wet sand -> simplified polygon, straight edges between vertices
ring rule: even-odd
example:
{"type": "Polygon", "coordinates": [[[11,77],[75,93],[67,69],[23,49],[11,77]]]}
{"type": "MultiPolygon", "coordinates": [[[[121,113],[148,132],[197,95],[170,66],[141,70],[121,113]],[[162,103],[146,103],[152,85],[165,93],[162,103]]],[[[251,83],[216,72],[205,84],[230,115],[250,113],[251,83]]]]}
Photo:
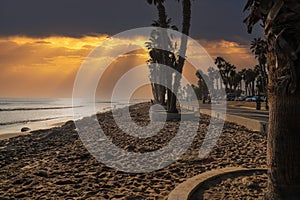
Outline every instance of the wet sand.
{"type": "MultiPolygon", "coordinates": [[[[0,134],[0,140],[3,140],[11,138],[18,136],[27,135],[32,133],[29,131],[25,131],[27,132],[22,132],[6,133],[0,134]]],[[[49,126],[51,127],[59,127],[63,126],[66,122],[56,122],[58,123],[54,123],[49,126]]]]}
{"type": "Polygon", "coordinates": [[[17,133],[12,133],[0,134],[0,140],[8,139],[13,137],[25,135],[31,134],[28,132],[15,132],[17,133]]]}

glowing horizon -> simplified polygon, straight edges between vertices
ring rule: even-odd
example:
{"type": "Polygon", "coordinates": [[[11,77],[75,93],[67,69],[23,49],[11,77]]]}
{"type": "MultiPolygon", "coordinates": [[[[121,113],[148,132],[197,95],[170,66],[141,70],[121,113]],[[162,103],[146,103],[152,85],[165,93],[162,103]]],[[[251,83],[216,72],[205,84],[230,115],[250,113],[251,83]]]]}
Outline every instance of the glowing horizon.
{"type": "MultiPolygon", "coordinates": [[[[35,38],[22,36],[0,37],[0,66],[1,70],[0,79],[0,97],[26,97],[30,98],[39,97],[47,98],[54,97],[72,97],[72,92],[73,84],[77,71],[82,63],[92,50],[109,36],[104,34],[103,35],[89,36],[78,38],[55,36],[40,38],[35,38]]],[[[254,66],[256,62],[250,51],[248,46],[242,46],[237,43],[223,40],[219,41],[209,41],[200,39],[199,42],[210,54],[213,58],[221,56],[241,68],[254,66]]],[[[117,67],[121,65],[126,69],[138,64],[144,64],[148,57],[147,52],[140,51],[130,54],[121,55],[114,63],[117,67]]],[[[113,48],[117,45],[121,48],[125,48],[131,42],[124,38],[111,46],[111,51],[119,51],[113,48]]],[[[145,39],[137,37],[143,45],[145,39]]],[[[109,50],[105,56],[109,59],[109,50]]],[[[110,76],[114,73],[109,73],[110,76]]]]}

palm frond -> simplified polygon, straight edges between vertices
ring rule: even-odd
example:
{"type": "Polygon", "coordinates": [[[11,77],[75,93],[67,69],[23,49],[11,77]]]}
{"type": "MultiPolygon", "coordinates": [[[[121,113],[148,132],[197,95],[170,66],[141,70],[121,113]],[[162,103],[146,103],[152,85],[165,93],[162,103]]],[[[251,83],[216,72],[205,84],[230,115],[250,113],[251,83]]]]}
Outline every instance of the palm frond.
{"type": "Polygon", "coordinates": [[[266,20],[266,22],[265,26],[267,30],[270,25],[275,19],[279,13],[279,12],[283,6],[284,5],[284,1],[282,0],[277,0],[272,7],[269,12],[266,20]]]}
{"type": "Polygon", "coordinates": [[[170,27],[173,28],[171,29],[178,31],[179,30],[177,26],[174,25],[170,27]]]}
{"type": "Polygon", "coordinates": [[[153,0],[147,0],[148,4],[150,4],[150,6],[153,2],[153,0]]]}
{"type": "Polygon", "coordinates": [[[244,8],[243,11],[249,10],[253,4],[254,2],[254,0],[248,0],[247,3],[244,8]]]}

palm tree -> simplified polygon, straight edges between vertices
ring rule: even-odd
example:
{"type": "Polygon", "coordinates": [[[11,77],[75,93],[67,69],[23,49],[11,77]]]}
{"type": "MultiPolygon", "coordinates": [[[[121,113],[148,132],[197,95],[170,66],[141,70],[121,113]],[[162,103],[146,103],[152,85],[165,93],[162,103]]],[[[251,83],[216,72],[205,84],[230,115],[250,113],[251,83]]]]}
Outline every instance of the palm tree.
{"type": "Polygon", "coordinates": [[[195,75],[196,75],[199,80],[198,81],[199,94],[198,95],[203,101],[205,104],[205,101],[208,97],[209,92],[208,87],[206,83],[208,83],[209,79],[209,77],[200,70],[197,70],[195,75]]]}
{"type": "Polygon", "coordinates": [[[231,92],[232,92],[233,86],[233,81],[235,80],[233,80],[236,73],[236,71],[235,70],[231,70],[229,73],[228,83],[230,91],[231,92]]]}
{"type": "Polygon", "coordinates": [[[252,52],[258,60],[260,69],[260,73],[263,78],[265,79],[264,81],[265,83],[263,84],[267,84],[267,68],[266,64],[267,60],[267,45],[266,41],[261,39],[262,38],[254,38],[254,39],[251,43],[251,47],[249,48],[253,51],[252,52]]]}
{"type": "MultiPolygon", "coordinates": [[[[242,91],[243,90],[242,87],[242,82],[246,83],[245,82],[245,78],[247,69],[246,71],[246,69],[242,69],[242,70],[238,72],[241,77],[240,87],[242,91]]],[[[245,94],[247,94],[246,87],[245,88],[245,94]]]]}
{"type": "Polygon", "coordinates": [[[164,86],[156,83],[163,83],[164,78],[164,74],[160,72],[164,71],[163,70],[161,65],[159,65],[163,62],[162,55],[163,55],[159,47],[160,36],[159,32],[155,31],[154,30],[151,34],[149,41],[145,43],[148,50],[149,50],[149,54],[150,58],[147,62],[150,71],[150,75],[149,77],[151,82],[152,92],[154,98],[154,102],[163,105],[165,104],[165,96],[166,90],[164,86]]]}
{"type": "Polygon", "coordinates": [[[246,91],[249,93],[246,93],[246,94],[254,96],[255,94],[255,82],[257,75],[258,75],[256,71],[251,69],[247,69],[245,73],[245,83],[246,91]]]}
{"type": "Polygon", "coordinates": [[[263,79],[261,75],[259,75],[256,80],[256,86],[258,95],[259,94],[263,92],[264,90],[263,79]]]}
{"type": "MultiPolygon", "coordinates": [[[[237,88],[241,85],[242,77],[239,72],[238,74],[235,70],[232,70],[230,74],[230,84],[232,88],[231,88],[233,92],[238,93],[242,93],[240,92],[242,91],[237,91],[237,88]]],[[[241,86],[240,89],[241,90],[241,86]]]]}
{"type": "MultiPolygon", "coordinates": [[[[217,57],[215,60],[215,64],[216,64],[219,70],[219,72],[221,76],[220,79],[221,77],[220,81],[221,89],[222,87],[223,82],[224,84],[225,76],[224,70],[225,66],[225,62],[226,62],[224,58],[222,57],[217,57]]],[[[225,86],[226,88],[226,85],[225,86]]]]}
{"type": "Polygon", "coordinates": [[[164,0],[147,0],[147,2],[151,5],[153,4],[157,6],[158,13],[159,19],[159,21],[158,21],[160,25],[160,27],[165,28],[167,28],[167,17],[165,8],[163,4],[164,2],[164,0]]]}
{"type": "Polygon", "coordinates": [[[262,20],[267,44],[267,62],[269,70],[269,76],[268,93],[270,108],[269,120],[268,143],[267,159],[268,169],[268,192],[265,199],[300,199],[300,109],[300,15],[300,4],[299,0],[249,0],[245,8],[250,10],[250,14],[244,21],[248,27],[248,32],[251,32],[253,27],[258,21],[262,20]]]}
{"type": "MultiPolygon", "coordinates": [[[[217,79],[216,74],[217,73],[218,73],[213,67],[209,67],[207,70],[209,79],[210,81],[210,87],[211,85],[210,91],[212,92],[214,91],[215,81],[216,77],[217,79]]],[[[218,85],[217,88],[218,90],[218,85]]]]}
{"type": "MultiPolygon", "coordinates": [[[[179,54],[182,55],[177,57],[176,59],[175,55],[167,51],[160,50],[160,51],[156,49],[155,53],[161,54],[160,59],[157,63],[172,67],[179,72],[179,76],[177,73],[173,81],[173,74],[166,74],[165,80],[167,81],[167,85],[173,87],[173,92],[169,89],[164,90],[161,94],[165,99],[165,91],[167,91],[167,111],[173,113],[177,113],[178,111],[176,106],[177,100],[176,95],[180,87],[181,73],[182,75],[183,68],[185,61],[185,57],[187,46],[187,38],[185,35],[189,35],[190,24],[191,16],[191,4],[190,0],[182,0],[183,11],[183,15],[182,32],[183,34],[181,38],[181,42],[179,50],[179,54]]],[[[164,5],[164,0],[147,0],[147,3],[157,5],[158,14],[159,16],[159,20],[153,24],[162,28],[169,28],[170,19],[168,21],[164,5]]],[[[163,29],[161,35],[161,36],[164,49],[172,46],[170,39],[167,34],[163,29]]],[[[163,66],[160,73],[164,73],[163,66]]],[[[149,52],[151,53],[153,49],[149,52]]]]}
{"type": "MultiPolygon", "coordinates": [[[[150,69],[150,78],[151,82],[155,80],[156,81],[162,84],[152,84],[152,92],[156,103],[158,103],[162,105],[166,105],[165,95],[167,90],[163,83],[167,84],[166,83],[167,79],[166,74],[164,69],[161,65],[168,65],[168,52],[161,49],[167,49],[168,44],[170,43],[169,38],[166,32],[162,30],[163,31],[154,31],[151,35],[150,42],[146,43],[147,48],[150,50],[149,54],[151,58],[148,62],[148,65],[150,69]],[[156,34],[156,37],[152,36],[156,34]]],[[[155,5],[157,9],[159,19],[153,22],[153,26],[164,28],[169,28],[170,19],[168,22],[165,6],[164,8],[164,0],[146,0],[151,5],[155,5]]]]}
{"type": "Polygon", "coordinates": [[[229,86],[230,73],[231,71],[236,69],[236,67],[230,63],[225,60],[225,59],[221,57],[217,57],[215,60],[215,63],[217,66],[221,75],[223,82],[224,83],[226,92],[228,92],[229,86]]]}
{"type": "MultiPolygon", "coordinates": [[[[249,48],[253,51],[252,52],[258,60],[259,64],[259,72],[261,77],[261,81],[260,81],[262,89],[262,90],[259,91],[262,93],[267,97],[267,87],[268,82],[267,65],[267,45],[266,41],[261,39],[262,38],[254,38],[254,39],[251,43],[251,47],[249,48]]],[[[265,106],[267,111],[268,109],[268,100],[266,100],[266,104],[265,106]]],[[[269,98],[265,98],[267,99],[269,98]]]]}
{"type": "MultiPolygon", "coordinates": [[[[171,40],[165,31],[161,29],[157,30],[152,31],[148,42],[144,42],[149,52],[150,59],[147,62],[150,72],[150,78],[152,89],[152,91],[155,102],[165,106],[166,105],[166,101],[165,97],[167,89],[164,85],[168,85],[167,81],[172,82],[171,77],[167,78],[167,74],[165,69],[165,65],[173,67],[170,61],[171,58],[174,59],[176,55],[172,51],[174,48],[171,40]],[[166,48],[170,51],[161,50],[166,48]],[[166,45],[167,47],[163,46],[166,45]]],[[[169,18],[166,23],[167,23],[167,28],[177,29],[176,25],[171,26],[171,19],[169,18]]],[[[153,21],[152,26],[159,27],[161,26],[159,20],[157,21],[153,21]]]]}

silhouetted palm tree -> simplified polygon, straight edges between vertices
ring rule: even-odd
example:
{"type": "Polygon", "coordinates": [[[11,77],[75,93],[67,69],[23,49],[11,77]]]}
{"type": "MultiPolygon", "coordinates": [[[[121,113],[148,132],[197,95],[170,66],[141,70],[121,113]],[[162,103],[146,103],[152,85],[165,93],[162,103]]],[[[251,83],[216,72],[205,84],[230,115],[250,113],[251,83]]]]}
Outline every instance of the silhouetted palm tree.
{"type": "Polygon", "coordinates": [[[221,82],[220,84],[222,89],[222,84],[225,82],[223,81],[225,78],[224,70],[225,66],[225,62],[226,62],[224,58],[222,57],[217,57],[215,60],[215,64],[216,64],[219,70],[219,72],[221,76],[221,82]]]}
{"type": "MultiPolygon", "coordinates": [[[[267,45],[266,41],[261,39],[262,38],[254,38],[254,39],[251,43],[251,47],[249,48],[253,51],[252,52],[258,60],[259,64],[259,73],[261,77],[261,78],[260,82],[262,90],[258,90],[262,93],[267,97],[267,88],[268,82],[267,63],[267,45]]],[[[268,111],[268,98],[266,98],[266,108],[268,111]]]]}
{"type": "MultiPolygon", "coordinates": [[[[267,79],[267,71],[266,67],[267,59],[267,45],[266,41],[261,39],[262,38],[253,38],[255,39],[251,42],[251,46],[250,48],[257,59],[258,59],[260,68],[260,72],[263,77],[263,78],[267,79]]],[[[267,83],[267,80],[265,80],[265,83],[267,83]]]]}
{"type": "MultiPolygon", "coordinates": [[[[166,74],[164,66],[170,66],[169,59],[169,52],[161,49],[169,49],[172,44],[169,37],[167,33],[164,29],[160,29],[160,31],[152,31],[150,38],[150,42],[145,43],[147,47],[150,51],[149,54],[151,58],[148,62],[148,65],[150,69],[150,79],[152,83],[152,89],[154,98],[156,103],[158,103],[162,105],[166,105],[166,101],[165,97],[167,89],[164,85],[168,85],[168,83],[172,82],[170,75],[166,74]],[[153,83],[154,80],[157,83],[153,83]]],[[[158,13],[159,20],[153,22],[152,25],[157,27],[166,28],[170,28],[171,19],[167,19],[166,11],[164,5],[164,0],[147,0],[148,3],[156,6],[158,13]]]]}
{"type": "MultiPolygon", "coordinates": [[[[217,84],[219,84],[215,82],[217,75],[216,77],[216,73],[218,73],[213,67],[209,67],[207,70],[209,79],[210,80],[210,84],[211,86],[210,91],[213,92],[214,90],[214,86],[217,84]]],[[[218,90],[218,85],[217,88],[218,90]]]]}
{"type": "Polygon", "coordinates": [[[232,71],[236,69],[236,67],[230,63],[225,60],[225,59],[221,57],[217,57],[215,60],[215,63],[217,66],[221,75],[223,82],[224,83],[226,92],[230,91],[229,90],[230,73],[232,71]]]}
{"type": "Polygon", "coordinates": [[[208,97],[209,91],[209,87],[208,89],[207,83],[209,83],[209,77],[200,70],[197,70],[195,75],[197,76],[199,80],[198,81],[199,94],[196,96],[199,96],[203,101],[204,103],[205,101],[208,97]]]}
{"type": "Polygon", "coordinates": [[[165,28],[167,28],[167,17],[165,8],[163,4],[164,2],[164,0],[147,0],[147,2],[151,5],[153,4],[157,6],[158,13],[159,19],[159,21],[158,21],[160,25],[160,27],[165,28]]]}
{"type": "Polygon", "coordinates": [[[256,71],[251,69],[247,69],[245,75],[245,84],[247,88],[248,94],[249,95],[250,95],[254,96],[255,94],[255,82],[257,75],[258,75],[256,71]]]}
{"type": "MultiPolygon", "coordinates": [[[[158,103],[162,105],[166,105],[166,101],[165,97],[167,89],[164,85],[168,85],[167,81],[173,81],[167,79],[167,75],[168,75],[165,71],[165,66],[173,67],[175,58],[175,54],[173,53],[174,49],[173,44],[166,31],[161,29],[152,31],[148,42],[144,42],[146,46],[149,51],[150,58],[147,62],[150,70],[150,79],[152,88],[152,92],[154,97],[155,103],[158,103]],[[169,49],[167,51],[162,49],[169,49]]],[[[176,29],[176,26],[170,26],[171,19],[167,19],[167,28],[176,29]]],[[[158,21],[154,21],[152,25],[155,26],[160,27],[160,23],[158,21]]]]}
{"type": "MultiPolygon", "coordinates": [[[[183,15],[182,30],[183,36],[181,37],[181,41],[179,49],[179,55],[177,59],[174,54],[171,54],[167,51],[162,51],[156,50],[151,53],[155,54],[159,53],[163,55],[159,58],[161,59],[158,63],[168,66],[173,68],[179,72],[175,77],[173,82],[173,74],[166,74],[167,85],[172,86],[173,92],[169,89],[167,89],[167,111],[174,113],[178,112],[176,106],[177,100],[176,95],[180,87],[181,73],[182,75],[183,68],[185,61],[185,57],[187,46],[187,37],[184,35],[189,35],[190,24],[191,14],[191,4],[190,0],[182,0],[183,11],[183,15]]],[[[169,24],[170,20],[168,20],[165,9],[163,0],[147,0],[149,4],[153,4],[157,6],[158,11],[159,19],[158,21],[154,21],[153,25],[158,26],[162,28],[169,28],[169,24]]],[[[163,29],[161,35],[162,39],[162,43],[165,43],[163,49],[166,49],[170,43],[169,38],[166,32],[163,29]]],[[[163,70],[159,72],[163,73],[163,70]]],[[[161,96],[164,96],[161,92],[161,96]]],[[[174,28],[176,27],[171,27],[174,28]]]]}
{"type": "Polygon", "coordinates": [[[238,85],[239,87],[242,79],[241,75],[234,70],[231,70],[230,74],[229,83],[231,91],[231,92],[238,93],[237,89],[238,85]]]}
{"type": "Polygon", "coordinates": [[[244,89],[246,95],[247,93],[247,91],[245,83],[245,77],[247,69],[246,71],[246,69],[242,69],[242,70],[238,72],[241,77],[240,87],[242,91],[243,90],[242,86],[242,82],[244,82],[244,83],[245,89],[244,87],[245,91],[244,89]]]}

